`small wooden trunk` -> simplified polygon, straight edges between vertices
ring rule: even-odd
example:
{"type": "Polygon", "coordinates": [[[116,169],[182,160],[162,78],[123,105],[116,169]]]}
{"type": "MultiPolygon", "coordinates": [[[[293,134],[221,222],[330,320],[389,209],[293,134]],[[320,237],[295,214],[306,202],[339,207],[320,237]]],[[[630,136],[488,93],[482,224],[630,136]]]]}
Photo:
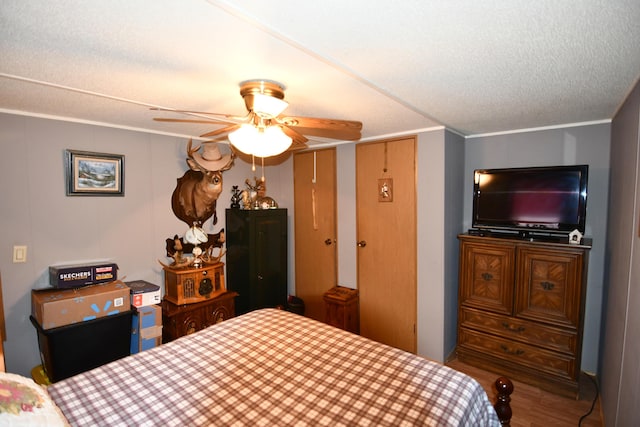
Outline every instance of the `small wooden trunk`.
{"type": "Polygon", "coordinates": [[[359,332],[359,307],[358,290],[339,286],[337,286],[324,293],[323,297],[325,302],[325,323],[358,334],[359,332]]]}

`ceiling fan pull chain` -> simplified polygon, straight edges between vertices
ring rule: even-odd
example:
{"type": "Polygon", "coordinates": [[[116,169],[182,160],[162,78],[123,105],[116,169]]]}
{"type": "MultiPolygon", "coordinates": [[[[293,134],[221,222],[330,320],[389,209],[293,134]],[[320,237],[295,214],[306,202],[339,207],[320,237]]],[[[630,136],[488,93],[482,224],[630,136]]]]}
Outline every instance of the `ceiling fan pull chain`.
{"type": "Polygon", "coordinates": [[[384,142],[384,161],[383,174],[387,172],[387,142],[384,142]]]}
{"type": "Polygon", "coordinates": [[[317,162],[316,164],[317,159],[316,156],[317,152],[315,150],[313,153],[313,174],[312,183],[314,184],[316,183],[317,173],[317,162]]]}
{"type": "Polygon", "coordinates": [[[318,224],[316,210],[316,195],[315,186],[314,186],[311,191],[312,191],[312,208],[313,228],[314,230],[318,230],[318,224]]]}
{"type": "Polygon", "coordinates": [[[262,174],[261,179],[263,183],[265,182],[264,169],[264,157],[261,158],[262,166],[261,164],[262,168],[262,174]]]}
{"type": "Polygon", "coordinates": [[[252,172],[255,172],[256,168],[255,167],[255,157],[252,153],[252,172]]]}
{"type": "Polygon", "coordinates": [[[313,153],[313,167],[312,190],[312,207],[313,229],[318,230],[317,214],[316,207],[316,196],[315,185],[317,181],[317,165],[316,160],[317,162],[316,150],[313,153]]]}

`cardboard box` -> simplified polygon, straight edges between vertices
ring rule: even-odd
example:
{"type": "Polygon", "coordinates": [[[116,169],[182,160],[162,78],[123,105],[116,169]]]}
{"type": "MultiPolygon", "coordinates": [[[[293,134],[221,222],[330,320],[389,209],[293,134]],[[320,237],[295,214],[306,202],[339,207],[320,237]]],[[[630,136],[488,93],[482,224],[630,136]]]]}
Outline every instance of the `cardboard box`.
{"type": "Polygon", "coordinates": [[[160,286],[141,280],[126,282],[125,283],[131,290],[131,305],[135,307],[140,307],[153,305],[161,303],[161,295],[160,286]]]}
{"type": "Polygon", "coordinates": [[[69,288],[76,288],[96,284],[111,282],[117,280],[117,272],[118,268],[117,264],[111,263],[94,264],[81,264],[53,266],[49,266],[49,277],[50,285],[56,288],[66,289],[69,288]]]}
{"type": "Polygon", "coordinates": [[[161,306],[155,305],[150,305],[137,308],[133,311],[132,321],[131,344],[130,353],[133,354],[158,346],[162,344],[162,311],[161,306]]]}
{"type": "Polygon", "coordinates": [[[120,281],[114,281],[106,284],[93,285],[75,289],[54,289],[32,290],[32,315],[44,330],[91,320],[123,312],[130,311],[130,288],[120,281]]]}

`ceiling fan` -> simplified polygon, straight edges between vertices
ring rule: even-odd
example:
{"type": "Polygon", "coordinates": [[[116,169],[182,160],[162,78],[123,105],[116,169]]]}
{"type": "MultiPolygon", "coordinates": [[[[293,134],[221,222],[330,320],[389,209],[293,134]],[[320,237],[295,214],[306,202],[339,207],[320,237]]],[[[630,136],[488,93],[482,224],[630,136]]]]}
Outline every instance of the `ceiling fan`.
{"type": "Polygon", "coordinates": [[[358,140],[361,136],[362,123],[358,121],[305,117],[287,116],[282,114],[289,104],[284,99],[284,86],[276,82],[267,80],[251,80],[240,83],[240,93],[244,100],[248,114],[241,117],[227,114],[159,108],[152,108],[152,110],[168,111],[196,115],[201,117],[197,119],[153,118],[157,121],[192,123],[203,123],[223,126],[201,135],[216,140],[227,138],[235,148],[247,154],[263,157],[275,156],[285,151],[306,148],[308,138],[304,135],[349,141],[358,140]]]}

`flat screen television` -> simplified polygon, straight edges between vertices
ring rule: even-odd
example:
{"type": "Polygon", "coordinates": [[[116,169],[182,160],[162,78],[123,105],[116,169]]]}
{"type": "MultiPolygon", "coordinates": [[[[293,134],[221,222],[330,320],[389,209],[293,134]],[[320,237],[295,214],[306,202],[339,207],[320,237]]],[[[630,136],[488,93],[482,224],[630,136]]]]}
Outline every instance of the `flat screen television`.
{"type": "Polygon", "coordinates": [[[535,167],[495,169],[479,169],[474,171],[472,228],[490,231],[515,232],[524,237],[535,234],[566,235],[576,229],[584,234],[586,214],[588,175],[588,164],[567,166],[535,167]]]}

